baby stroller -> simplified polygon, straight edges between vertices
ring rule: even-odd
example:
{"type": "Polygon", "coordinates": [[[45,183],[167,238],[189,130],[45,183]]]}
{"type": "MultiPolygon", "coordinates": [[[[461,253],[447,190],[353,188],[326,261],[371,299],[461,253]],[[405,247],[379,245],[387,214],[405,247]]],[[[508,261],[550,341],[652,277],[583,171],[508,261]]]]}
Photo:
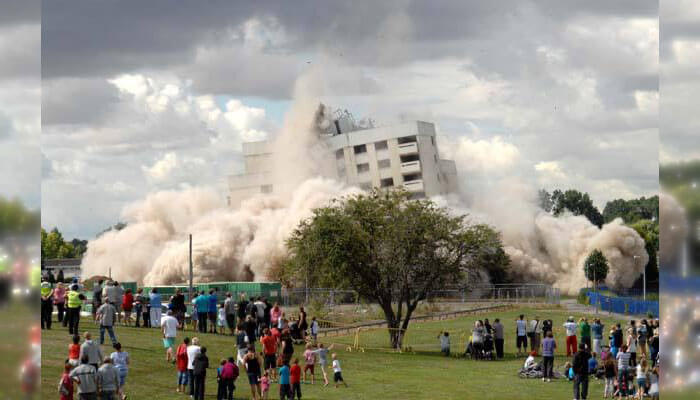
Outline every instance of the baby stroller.
{"type": "Polygon", "coordinates": [[[304,343],[304,339],[302,333],[300,329],[297,321],[292,321],[289,326],[290,334],[294,344],[302,344],[304,343]]]}
{"type": "Polygon", "coordinates": [[[495,360],[494,347],[494,341],[492,335],[488,334],[486,334],[484,340],[482,353],[480,358],[482,359],[491,360],[495,360]]]}

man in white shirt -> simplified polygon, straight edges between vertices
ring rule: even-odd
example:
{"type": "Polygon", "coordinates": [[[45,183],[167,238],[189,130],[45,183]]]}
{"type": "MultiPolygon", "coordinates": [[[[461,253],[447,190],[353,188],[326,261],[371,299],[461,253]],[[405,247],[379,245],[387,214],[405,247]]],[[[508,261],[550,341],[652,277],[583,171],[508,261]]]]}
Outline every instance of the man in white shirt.
{"type": "Polygon", "coordinates": [[[527,351],[527,335],[526,337],[527,329],[527,324],[522,313],[516,321],[516,346],[518,350],[517,356],[523,356],[527,351]]]}
{"type": "Polygon", "coordinates": [[[173,315],[173,310],[168,310],[165,316],[161,320],[161,326],[163,334],[163,344],[166,351],[166,358],[167,362],[171,362],[174,358],[172,352],[173,354],[173,348],[177,334],[177,330],[179,327],[179,323],[173,315]]]}
{"type": "Polygon", "coordinates": [[[189,388],[190,396],[194,396],[194,367],[193,362],[196,356],[201,353],[201,348],[199,345],[199,338],[195,337],[191,339],[191,344],[187,348],[188,363],[187,365],[189,388]]]}
{"type": "Polygon", "coordinates": [[[566,345],[567,357],[571,357],[577,350],[577,341],[576,332],[577,326],[572,315],[567,320],[563,325],[566,330],[566,345]]]}

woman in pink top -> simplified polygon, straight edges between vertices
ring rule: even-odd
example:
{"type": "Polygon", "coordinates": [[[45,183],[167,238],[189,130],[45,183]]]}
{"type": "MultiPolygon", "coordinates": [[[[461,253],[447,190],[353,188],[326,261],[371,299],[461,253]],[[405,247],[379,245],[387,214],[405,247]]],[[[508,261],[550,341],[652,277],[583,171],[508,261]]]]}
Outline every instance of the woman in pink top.
{"type": "Polygon", "coordinates": [[[279,319],[282,315],[282,311],[278,304],[279,303],[275,303],[273,307],[270,311],[270,316],[271,326],[277,326],[278,324],[279,319]]]}
{"type": "Polygon", "coordinates": [[[53,298],[53,303],[57,306],[58,314],[58,321],[60,324],[63,320],[65,307],[65,299],[66,289],[60,281],[54,289],[53,298]]]}

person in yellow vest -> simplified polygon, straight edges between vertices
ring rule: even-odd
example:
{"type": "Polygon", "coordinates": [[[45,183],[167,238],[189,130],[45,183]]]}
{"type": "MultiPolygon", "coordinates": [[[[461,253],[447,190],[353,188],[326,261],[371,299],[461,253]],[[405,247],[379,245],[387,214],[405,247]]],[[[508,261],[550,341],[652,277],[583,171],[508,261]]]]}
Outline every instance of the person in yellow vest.
{"type": "Polygon", "coordinates": [[[54,292],[49,282],[42,282],[40,291],[41,297],[41,330],[45,329],[49,330],[51,329],[53,306],[53,294],[54,292]]]}
{"type": "Polygon", "coordinates": [[[80,313],[83,302],[86,298],[83,294],[79,292],[79,286],[75,283],[71,285],[70,290],[66,293],[67,313],[69,333],[72,335],[79,335],[79,325],[80,313]]]}

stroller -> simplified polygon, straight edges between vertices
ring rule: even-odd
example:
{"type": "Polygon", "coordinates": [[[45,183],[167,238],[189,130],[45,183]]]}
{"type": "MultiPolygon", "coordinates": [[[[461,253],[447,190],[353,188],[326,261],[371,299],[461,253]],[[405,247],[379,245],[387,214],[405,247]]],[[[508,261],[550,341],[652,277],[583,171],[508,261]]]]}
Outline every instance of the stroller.
{"type": "Polygon", "coordinates": [[[301,329],[300,329],[297,321],[292,321],[289,325],[290,334],[294,344],[303,344],[305,341],[304,337],[303,337],[301,329]]]}
{"type": "Polygon", "coordinates": [[[482,352],[480,359],[492,360],[495,360],[494,345],[494,341],[492,335],[488,334],[486,335],[485,335],[482,352]]]}

